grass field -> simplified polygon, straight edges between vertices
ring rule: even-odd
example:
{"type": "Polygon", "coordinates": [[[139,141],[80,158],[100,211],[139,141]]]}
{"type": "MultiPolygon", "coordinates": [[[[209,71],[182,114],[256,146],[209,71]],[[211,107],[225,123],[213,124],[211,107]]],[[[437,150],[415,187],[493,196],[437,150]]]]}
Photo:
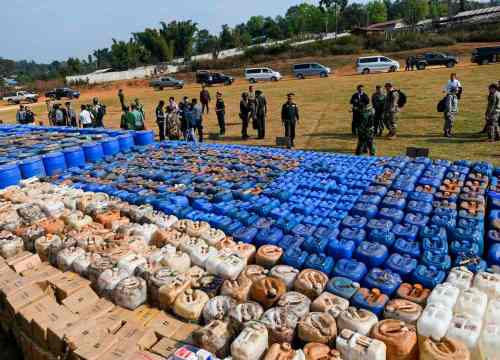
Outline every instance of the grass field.
{"type": "MultiPolygon", "coordinates": [[[[483,127],[488,85],[500,78],[500,64],[485,66],[465,64],[452,70],[443,68],[430,69],[423,71],[365,75],[335,75],[325,79],[314,78],[302,80],[288,78],[276,83],[259,83],[255,88],[263,90],[268,100],[270,110],[267,125],[267,138],[260,142],[254,136],[245,143],[253,145],[273,145],[276,137],[283,133],[280,118],[280,110],[288,92],[293,91],[301,111],[301,120],[297,130],[296,148],[347,153],[353,153],[357,142],[350,134],[351,117],[349,99],[358,84],[364,84],[370,95],[376,85],[391,81],[408,95],[408,103],[400,115],[398,136],[396,140],[376,139],[377,155],[397,155],[405,153],[407,147],[412,146],[429,148],[432,158],[484,160],[500,165],[500,143],[485,143],[486,136],[476,134],[483,127]],[[456,71],[464,87],[464,92],[452,138],[443,138],[442,133],[443,122],[442,114],[436,112],[436,105],[443,95],[442,91],[452,71],[456,71]]],[[[182,90],[155,91],[145,86],[129,86],[122,84],[128,102],[137,96],[145,105],[147,112],[147,126],[155,128],[154,109],[159,100],[173,96],[178,100],[183,96],[198,97],[200,86],[189,84],[182,90]]],[[[248,83],[240,79],[233,86],[209,88],[214,99],[216,90],[222,91],[226,100],[228,126],[224,143],[240,143],[241,124],[238,116],[240,94],[248,89],[248,83]]],[[[117,84],[84,92],[80,100],[75,102],[76,107],[82,102],[89,102],[94,95],[108,106],[108,114],[105,120],[107,126],[118,127],[121,113],[116,94],[117,84]]],[[[217,122],[213,111],[204,121],[206,133],[217,132],[217,122]]],[[[0,118],[5,122],[13,122],[16,112],[12,110],[0,112],[0,118]]],[[[34,108],[42,120],[46,117],[45,104],[38,104],[34,108]]]]}

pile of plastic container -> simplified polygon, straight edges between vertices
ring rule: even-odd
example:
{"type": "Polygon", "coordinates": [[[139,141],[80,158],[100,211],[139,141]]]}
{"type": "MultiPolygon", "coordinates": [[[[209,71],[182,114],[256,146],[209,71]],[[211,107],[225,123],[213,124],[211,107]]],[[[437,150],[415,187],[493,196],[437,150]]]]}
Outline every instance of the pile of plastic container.
{"type": "Polygon", "coordinates": [[[74,167],[83,167],[85,163],[102,161],[106,157],[113,156],[121,152],[128,152],[136,145],[146,145],[153,142],[153,132],[126,132],[97,128],[81,129],[60,127],[19,126],[0,126],[0,189],[12,185],[18,184],[21,180],[37,176],[53,175],[57,173],[63,173],[66,169],[74,167]]]}
{"type": "Polygon", "coordinates": [[[373,267],[363,280],[366,289],[347,277],[358,272],[351,263],[340,277],[308,266],[297,268],[287,264],[288,247],[238,242],[203,221],[182,220],[155,210],[151,205],[132,205],[102,193],[85,192],[80,189],[30,181],[23,187],[11,187],[0,193],[0,256],[6,260],[1,261],[0,290],[3,310],[0,320],[5,327],[12,327],[24,351],[30,338],[32,353],[35,345],[41,347],[51,356],[81,359],[141,359],[136,351],[143,351],[141,356],[202,359],[231,357],[237,360],[320,359],[495,359],[500,349],[500,274],[482,271],[475,274],[464,266],[453,268],[444,283],[430,290],[418,284],[401,283],[393,273],[373,267]],[[100,303],[99,310],[106,319],[107,342],[98,338],[78,340],[80,331],[88,332],[93,320],[99,329],[101,318],[90,320],[84,299],[90,298],[100,303]],[[43,301],[52,301],[59,316],[29,315],[43,305],[43,301]],[[145,321],[145,309],[149,306],[168,312],[145,321]],[[108,300],[132,313],[101,310],[108,300]],[[114,330],[110,330],[109,317],[115,318],[114,330]],[[44,300],[47,293],[52,295],[53,300],[44,300]],[[67,321],[61,324],[61,316],[67,316],[67,321]]]}

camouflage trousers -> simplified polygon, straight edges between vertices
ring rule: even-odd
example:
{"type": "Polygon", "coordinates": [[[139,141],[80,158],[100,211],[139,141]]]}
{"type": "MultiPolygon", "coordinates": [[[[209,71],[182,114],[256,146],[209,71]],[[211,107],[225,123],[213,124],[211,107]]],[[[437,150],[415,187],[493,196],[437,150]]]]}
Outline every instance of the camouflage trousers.
{"type": "Polygon", "coordinates": [[[444,115],[444,132],[447,133],[451,133],[455,121],[456,115],[456,113],[452,112],[445,112],[444,115]]]}
{"type": "Polygon", "coordinates": [[[369,155],[374,156],[376,152],[373,135],[370,135],[358,134],[358,142],[355,153],[356,155],[360,155],[363,153],[369,153],[369,155]]]}
{"type": "Polygon", "coordinates": [[[391,133],[395,133],[397,128],[397,126],[398,116],[396,112],[385,112],[384,117],[384,122],[385,126],[391,133]]]}
{"type": "Polygon", "coordinates": [[[486,124],[488,136],[489,139],[496,139],[498,140],[500,136],[499,126],[500,126],[499,122],[500,120],[500,114],[496,113],[498,114],[493,114],[488,116],[486,120],[486,124]]]}

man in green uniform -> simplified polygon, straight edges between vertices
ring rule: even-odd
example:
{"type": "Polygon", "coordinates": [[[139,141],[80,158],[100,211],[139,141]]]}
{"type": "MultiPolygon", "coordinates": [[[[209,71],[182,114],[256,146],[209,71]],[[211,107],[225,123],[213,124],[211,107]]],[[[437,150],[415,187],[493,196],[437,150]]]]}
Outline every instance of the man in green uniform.
{"type": "Polygon", "coordinates": [[[135,128],[135,117],[128,106],[124,106],[124,111],[121,118],[121,128],[125,130],[134,130],[135,128]]]}
{"type": "Polygon", "coordinates": [[[133,108],[131,112],[134,118],[134,126],[133,130],[145,130],[145,122],[143,112],[142,113],[135,103],[133,104],[131,108],[133,108]]]}
{"type": "Polygon", "coordinates": [[[216,107],[215,109],[217,117],[220,130],[220,134],[221,136],[225,135],[225,115],[226,111],[225,107],[225,103],[222,97],[222,93],[218,92],[216,94],[216,107]]]}
{"type": "Polygon", "coordinates": [[[396,139],[397,119],[397,115],[399,111],[398,100],[399,102],[399,92],[395,89],[391,83],[386,83],[385,86],[386,92],[386,96],[384,106],[384,118],[385,126],[389,129],[389,133],[387,136],[388,139],[396,139]]]}
{"type": "Polygon", "coordinates": [[[259,89],[255,93],[256,97],[255,118],[257,126],[258,139],[265,139],[265,129],[267,113],[267,101],[265,97],[259,89]]]}
{"type": "Polygon", "coordinates": [[[486,112],[485,114],[488,137],[487,141],[492,142],[500,140],[499,122],[500,120],[500,92],[496,84],[491,84],[489,87],[488,103],[486,112]]]}
{"type": "Polygon", "coordinates": [[[383,92],[382,86],[377,85],[375,91],[372,96],[372,104],[374,111],[374,119],[375,135],[380,136],[382,135],[384,128],[384,113],[385,95],[383,92]]]}
{"type": "Polygon", "coordinates": [[[358,143],[356,149],[356,155],[360,155],[368,150],[369,154],[373,157],[375,155],[374,136],[375,132],[374,123],[374,111],[370,105],[364,105],[360,108],[359,119],[359,125],[357,133],[358,137],[358,143]]]}
{"type": "Polygon", "coordinates": [[[295,131],[296,123],[300,120],[299,114],[299,110],[297,104],[293,100],[295,94],[289,93],[287,96],[287,101],[282,107],[282,111],[281,116],[283,124],[285,128],[285,135],[288,139],[287,146],[289,148],[294,147],[295,131]]]}

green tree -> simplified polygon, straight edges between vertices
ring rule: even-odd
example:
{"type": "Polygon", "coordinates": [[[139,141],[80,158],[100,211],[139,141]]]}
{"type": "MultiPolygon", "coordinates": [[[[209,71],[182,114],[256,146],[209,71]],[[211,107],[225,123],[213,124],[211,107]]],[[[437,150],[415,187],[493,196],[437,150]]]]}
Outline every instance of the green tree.
{"type": "Polygon", "coordinates": [[[343,11],[342,16],[339,20],[339,25],[340,29],[345,30],[350,30],[356,27],[360,27],[365,26],[367,21],[368,15],[366,7],[361,4],[357,3],[352,3],[347,6],[343,11]]]}
{"type": "Polygon", "coordinates": [[[151,55],[151,62],[165,62],[170,61],[173,57],[173,48],[169,46],[158,30],[146,28],[144,32],[134,33],[133,36],[134,40],[144,47],[151,55]]]}
{"type": "Polygon", "coordinates": [[[195,35],[198,29],[198,25],[190,20],[185,21],[174,21],[167,24],[165,22],[161,22],[161,26],[160,33],[168,45],[174,47],[174,55],[177,57],[189,58],[192,53],[195,35]]]}
{"type": "Polygon", "coordinates": [[[222,25],[222,29],[219,36],[219,42],[220,46],[223,50],[228,49],[230,49],[236,47],[236,43],[232,29],[227,24],[223,24],[225,25],[222,25]]]}
{"type": "Polygon", "coordinates": [[[425,19],[429,14],[429,5],[427,0],[403,0],[403,19],[408,26],[415,27],[418,22],[425,19]]]}
{"type": "Polygon", "coordinates": [[[81,61],[77,58],[71,58],[70,56],[66,62],[67,69],[68,75],[72,75],[81,74],[82,70],[82,65],[81,61]]]}
{"type": "Polygon", "coordinates": [[[369,19],[370,24],[383,22],[387,21],[388,16],[386,4],[381,0],[373,0],[369,2],[368,1],[367,8],[369,19]]]}
{"type": "Polygon", "coordinates": [[[264,17],[262,16],[253,16],[246,22],[246,27],[251,37],[254,38],[259,37],[264,35],[263,31],[264,25],[264,17]]]}
{"type": "Polygon", "coordinates": [[[319,8],[326,14],[325,20],[326,26],[326,32],[330,31],[330,26],[333,30],[333,26],[334,24],[335,33],[338,33],[339,16],[344,10],[348,3],[348,0],[320,0],[319,4],[319,8]],[[333,14],[333,22],[332,18],[331,14],[333,14]]]}

